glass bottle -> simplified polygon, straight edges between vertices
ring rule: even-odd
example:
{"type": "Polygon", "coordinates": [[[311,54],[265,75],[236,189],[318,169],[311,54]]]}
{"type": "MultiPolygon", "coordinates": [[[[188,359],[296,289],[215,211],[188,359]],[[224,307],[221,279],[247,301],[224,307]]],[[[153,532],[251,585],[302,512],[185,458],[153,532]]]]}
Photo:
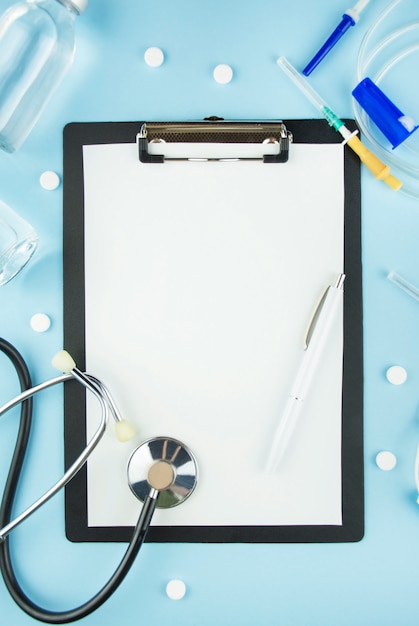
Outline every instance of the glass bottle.
{"type": "Polygon", "coordinates": [[[86,9],[88,0],[27,0],[9,7],[0,19],[0,147],[10,153],[18,149],[27,137],[41,114],[50,97],[73,61],[75,49],[74,23],[76,17],[86,9]]]}

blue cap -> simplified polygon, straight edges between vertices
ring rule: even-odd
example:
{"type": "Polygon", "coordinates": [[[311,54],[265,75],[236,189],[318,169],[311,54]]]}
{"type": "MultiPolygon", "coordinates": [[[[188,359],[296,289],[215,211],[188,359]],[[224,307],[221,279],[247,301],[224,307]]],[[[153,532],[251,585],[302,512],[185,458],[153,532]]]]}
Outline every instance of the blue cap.
{"type": "Polygon", "coordinates": [[[351,93],[354,97],[389,141],[394,149],[409,137],[418,127],[410,117],[406,115],[399,109],[393,103],[375,84],[370,78],[364,78],[355,88],[351,93]]]}

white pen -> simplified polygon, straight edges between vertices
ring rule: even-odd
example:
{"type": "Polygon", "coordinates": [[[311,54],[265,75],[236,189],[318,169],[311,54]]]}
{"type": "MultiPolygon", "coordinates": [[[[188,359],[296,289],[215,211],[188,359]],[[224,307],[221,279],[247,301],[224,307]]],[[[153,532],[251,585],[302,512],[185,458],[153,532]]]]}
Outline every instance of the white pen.
{"type": "Polygon", "coordinates": [[[265,468],[266,472],[272,474],[278,467],[289,442],[314,375],[316,371],[331,328],[335,317],[340,308],[340,304],[343,298],[343,283],[345,278],[345,274],[339,274],[335,283],[328,287],[317,310],[307,335],[306,346],[285,407],[277,426],[265,468]]]}

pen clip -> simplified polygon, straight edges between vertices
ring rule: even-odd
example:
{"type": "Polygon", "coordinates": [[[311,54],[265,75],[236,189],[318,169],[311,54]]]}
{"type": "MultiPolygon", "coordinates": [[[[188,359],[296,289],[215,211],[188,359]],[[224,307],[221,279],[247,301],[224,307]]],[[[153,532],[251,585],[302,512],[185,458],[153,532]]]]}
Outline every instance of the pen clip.
{"type": "Polygon", "coordinates": [[[309,344],[322,308],[328,292],[331,287],[327,287],[320,299],[315,309],[309,324],[305,338],[304,343],[304,350],[307,350],[309,344]]]}
{"type": "Polygon", "coordinates": [[[311,318],[304,342],[304,350],[307,350],[319,317],[328,293],[331,288],[336,289],[342,289],[345,278],[345,274],[339,273],[334,284],[327,287],[322,296],[311,318]]]}

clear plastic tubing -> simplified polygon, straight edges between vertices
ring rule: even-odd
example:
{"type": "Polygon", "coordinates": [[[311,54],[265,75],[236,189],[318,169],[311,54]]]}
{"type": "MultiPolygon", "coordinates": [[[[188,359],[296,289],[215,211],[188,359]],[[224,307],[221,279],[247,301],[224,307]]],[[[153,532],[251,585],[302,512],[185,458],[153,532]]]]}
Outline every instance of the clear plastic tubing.
{"type": "MultiPolygon", "coordinates": [[[[377,85],[387,73],[402,60],[415,52],[419,51],[419,19],[396,29],[379,41],[368,53],[367,48],[376,32],[384,20],[403,0],[393,0],[380,14],[363,39],[359,51],[357,63],[357,83],[368,75],[370,66],[385,49],[397,40],[417,30],[418,38],[416,43],[410,43],[389,58],[372,78],[377,85]]],[[[415,180],[419,180],[419,150],[411,145],[406,148],[411,158],[407,159],[399,156],[396,151],[392,154],[377,143],[377,141],[369,130],[368,125],[363,120],[365,114],[354,99],[354,112],[363,132],[376,147],[381,148],[381,153],[385,153],[386,159],[401,171],[408,174],[415,180]]],[[[419,199],[419,188],[413,188],[406,184],[401,190],[412,196],[419,199]]]]}

